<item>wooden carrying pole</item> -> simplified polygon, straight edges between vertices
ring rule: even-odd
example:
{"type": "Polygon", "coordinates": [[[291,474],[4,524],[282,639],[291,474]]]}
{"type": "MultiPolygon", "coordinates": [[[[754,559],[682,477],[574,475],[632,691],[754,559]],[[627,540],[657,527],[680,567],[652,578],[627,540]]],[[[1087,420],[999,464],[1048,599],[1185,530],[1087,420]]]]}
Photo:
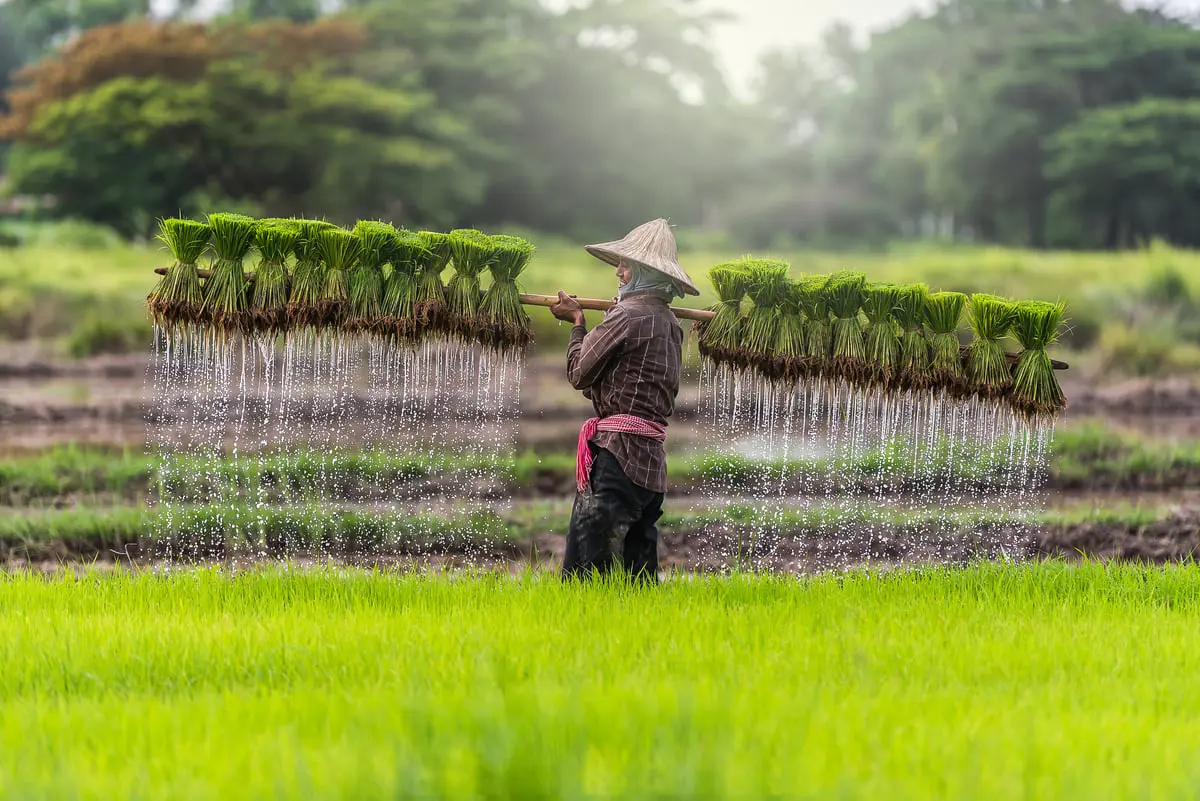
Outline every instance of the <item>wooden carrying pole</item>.
{"type": "MultiPolygon", "coordinates": [[[[672,306],[671,309],[677,318],[694,321],[704,322],[713,319],[715,313],[708,310],[672,306]]],[[[550,308],[558,302],[558,295],[524,294],[519,295],[522,305],[550,308]]],[[[571,295],[583,310],[607,311],[615,305],[614,301],[601,299],[581,298],[571,295]]],[[[1050,360],[1054,370],[1067,370],[1069,365],[1062,361],[1050,360]]],[[[200,269],[198,273],[200,278],[205,279],[209,277],[211,271],[200,269]]],[[[161,267],[154,270],[155,274],[166,275],[168,268],[161,267]]],[[[1018,355],[1009,353],[1007,356],[1010,363],[1016,361],[1018,355]]],[[[246,273],[246,280],[251,283],[254,279],[254,273],[246,273]]]]}

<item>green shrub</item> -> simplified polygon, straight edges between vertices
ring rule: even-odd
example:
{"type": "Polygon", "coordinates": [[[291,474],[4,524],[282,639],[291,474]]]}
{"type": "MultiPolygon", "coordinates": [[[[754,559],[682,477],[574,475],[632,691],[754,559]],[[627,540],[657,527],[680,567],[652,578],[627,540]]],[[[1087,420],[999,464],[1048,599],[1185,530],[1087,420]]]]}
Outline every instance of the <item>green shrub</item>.
{"type": "Polygon", "coordinates": [[[1119,324],[1106,328],[1102,334],[1099,346],[1102,368],[1106,373],[1139,377],[1163,377],[1200,372],[1200,348],[1190,343],[1181,343],[1170,331],[1157,328],[1135,329],[1119,324]]]}
{"type": "Polygon", "coordinates": [[[94,315],[84,320],[82,324],[74,330],[67,342],[67,352],[73,358],[83,358],[107,354],[124,354],[148,349],[152,339],[152,330],[150,324],[143,319],[134,319],[105,315],[94,315]]]}
{"type": "Polygon", "coordinates": [[[114,230],[106,226],[80,220],[63,220],[56,222],[39,223],[29,226],[21,237],[21,244],[26,247],[41,246],[80,250],[102,250],[118,246],[123,242],[122,237],[114,230]]]}
{"type": "Polygon", "coordinates": [[[1183,273],[1171,264],[1156,269],[1147,278],[1141,294],[1144,300],[1156,306],[1180,310],[1190,309],[1193,305],[1189,285],[1183,273]]]}

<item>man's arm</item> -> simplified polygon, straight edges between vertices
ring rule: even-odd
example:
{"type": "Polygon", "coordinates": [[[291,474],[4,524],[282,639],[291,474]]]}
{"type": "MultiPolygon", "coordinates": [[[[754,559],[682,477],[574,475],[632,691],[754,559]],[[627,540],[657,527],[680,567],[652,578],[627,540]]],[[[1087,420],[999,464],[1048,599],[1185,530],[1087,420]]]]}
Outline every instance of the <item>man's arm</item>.
{"type": "Polygon", "coordinates": [[[608,313],[603,322],[589,333],[581,323],[573,326],[567,352],[567,379],[576,390],[587,390],[602,376],[611,357],[619,353],[626,337],[627,321],[624,310],[616,306],[608,313]]]}

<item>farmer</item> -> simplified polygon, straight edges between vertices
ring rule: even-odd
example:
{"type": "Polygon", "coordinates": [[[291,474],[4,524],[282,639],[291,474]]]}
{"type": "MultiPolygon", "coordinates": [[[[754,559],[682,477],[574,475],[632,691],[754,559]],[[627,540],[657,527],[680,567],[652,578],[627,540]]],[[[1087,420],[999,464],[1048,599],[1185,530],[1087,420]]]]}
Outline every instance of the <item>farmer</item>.
{"type": "Polygon", "coordinates": [[[622,240],[586,247],[590,254],[617,268],[618,302],[590,333],[580,304],[561,290],[551,311],[556,318],[573,324],[567,355],[567,376],[570,383],[592,402],[596,416],[585,423],[579,437],[577,460],[577,494],[568,531],[562,576],[579,577],[623,566],[634,578],[658,581],[657,527],[667,486],[665,443],[667,422],[673,412],[679,386],[682,351],[682,330],[668,305],[677,297],[700,294],[677,260],[675,239],[667,222],[661,219],[639,226],[622,240]]]}

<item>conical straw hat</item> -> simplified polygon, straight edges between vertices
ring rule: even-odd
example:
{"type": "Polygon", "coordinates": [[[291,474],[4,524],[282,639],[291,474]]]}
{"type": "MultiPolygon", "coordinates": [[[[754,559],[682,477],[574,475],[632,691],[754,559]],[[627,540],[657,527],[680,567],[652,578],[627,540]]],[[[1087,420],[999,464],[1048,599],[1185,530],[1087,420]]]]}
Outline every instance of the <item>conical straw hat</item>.
{"type": "Polygon", "coordinates": [[[588,253],[616,267],[622,259],[628,263],[635,263],[668,276],[678,282],[687,295],[699,295],[697,288],[678,262],[676,242],[667,220],[658,219],[637,227],[621,240],[600,244],[585,246],[588,253]]]}

